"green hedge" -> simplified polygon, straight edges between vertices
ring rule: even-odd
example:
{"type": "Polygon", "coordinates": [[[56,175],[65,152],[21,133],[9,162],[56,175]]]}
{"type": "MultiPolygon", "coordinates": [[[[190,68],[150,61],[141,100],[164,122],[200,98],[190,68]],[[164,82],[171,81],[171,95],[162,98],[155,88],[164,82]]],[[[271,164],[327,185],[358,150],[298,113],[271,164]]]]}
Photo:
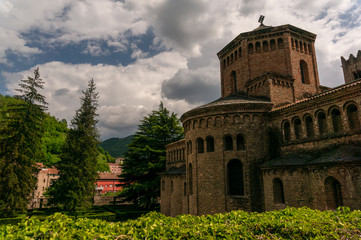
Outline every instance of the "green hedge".
{"type": "Polygon", "coordinates": [[[17,224],[26,219],[26,215],[24,214],[25,215],[20,215],[15,217],[9,218],[0,218],[0,225],[13,224],[17,224]]]}
{"type": "Polygon", "coordinates": [[[100,219],[76,218],[59,213],[49,216],[43,222],[36,218],[31,218],[21,222],[17,225],[0,225],[0,239],[208,239],[332,239],[361,239],[361,211],[351,211],[347,208],[341,208],[336,211],[321,211],[304,208],[287,208],[283,210],[260,213],[235,211],[229,213],[201,216],[182,215],[173,218],[165,216],[157,212],[151,212],[135,220],[129,220],[125,222],[110,223],[100,219]]]}

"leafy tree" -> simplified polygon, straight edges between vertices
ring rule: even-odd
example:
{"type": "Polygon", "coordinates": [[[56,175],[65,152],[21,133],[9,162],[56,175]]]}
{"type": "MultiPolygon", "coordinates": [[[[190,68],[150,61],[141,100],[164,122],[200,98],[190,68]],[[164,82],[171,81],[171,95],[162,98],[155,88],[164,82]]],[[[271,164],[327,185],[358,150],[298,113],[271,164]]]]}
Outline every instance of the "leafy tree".
{"type": "Polygon", "coordinates": [[[158,110],[154,111],[142,120],[132,141],[128,146],[129,148],[125,155],[125,159],[122,166],[123,171],[120,177],[126,181],[123,185],[124,189],[120,194],[124,201],[129,201],[142,207],[151,208],[157,204],[157,198],[160,194],[160,173],[165,170],[165,158],[166,154],[165,147],[169,143],[180,140],[183,136],[183,130],[175,113],[170,113],[161,103],[158,110]]]}
{"type": "Polygon", "coordinates": [[[60,121],[54,117],[47,114],[44,123],[44,134],[43,138],[42,151],[44,155],[44,159],[41,161],[44,165],[49,166],[53,166],[60,161],[60,155],[62,152],[62,145],[64,144],[68,130],[66,120],[60,121]]]}
{"type": "Polygon", "coordinates": [[[58,181],[54,182],[48,192],[50,199],[49,203],[63,207],[65,210],[72,211],[91,207],[95,183],[98,175],[96,169],[99,152],[97,146],[99,142],[99,134],[96,125],[98,121],[95,117],[99,116],[96,112],[98,104],[98,94],[93,79],[88,82],[88,87],[81,98],[81,106],[77,111],[71,123],[72,127],[69,131],[66,138],[65,143],[62,149],[61,161],[56,165],[59,171],[60,176],[58,181]]]}
{"type": "Polygon", "coordinates": [[[43,134],[43,121],[45,117],[46,104],[45,97],[38,92],[38,89],[43,89],[44,82],[40,78],[39,69],[34,69],[34,76],[20,81],[19,88],[15,90],[21,94],[16,96],[17,100],[12,101],[6,107],[2,107],[0,122],[0,157],[0,215],[4,215],[9,216],[13,215],[18,211],[25,211],[30,198],[36,187],[36,178],[34,174],[37,170],[35,163],[37,160],[42,158],[41,153],[41,142],[43,134]]]}

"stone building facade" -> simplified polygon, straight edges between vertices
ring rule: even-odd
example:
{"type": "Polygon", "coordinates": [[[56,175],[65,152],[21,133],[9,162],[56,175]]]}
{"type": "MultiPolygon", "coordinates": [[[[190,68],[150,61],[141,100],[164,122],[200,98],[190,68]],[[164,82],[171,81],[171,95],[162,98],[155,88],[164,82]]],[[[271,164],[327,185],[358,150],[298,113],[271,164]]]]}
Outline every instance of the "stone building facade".
{"type": "Polygon", "coordinates": [[[39,167],[39,171],[37,174],[37,187],[33,194],[33,196],[30,203],[29,202],[28,208],[40,208],[44,207],[47,203],[47,199],[44,195],[44,194],[51,185],[53,181],[56,181],[59,177],[59,173],[57,169],[53,167],[49,168],[47,168],[41,163],[37,163],[38,169],[39,167]]]}
{"type": "Polygon", "coordinates": [[[290,25],[271,27],[262,24],[253,31],[240,34],[217,54],[220,61],[221,85],[221,98],[210,103],[191,110],[181,116],[185,134],[185,139],[166,146],[167,152],[166,170],[161,176],[161,213],[173,216],[180,214],[204,215],[240,209],[248,211],[264,211],[283,208],[288,205],[296,207],[305,206],[320,209],[333,209],[341,205],[346,205],[353,209],[361,209],[361,130],[360,126],[361,114],[361,76],[348,78],[345,72],[355,72],[348,62],[356,62],[356,58],[342,59],[346,84],[331,89],[320,85],[318,75],[314,43],[317,35],[290,25]]]}

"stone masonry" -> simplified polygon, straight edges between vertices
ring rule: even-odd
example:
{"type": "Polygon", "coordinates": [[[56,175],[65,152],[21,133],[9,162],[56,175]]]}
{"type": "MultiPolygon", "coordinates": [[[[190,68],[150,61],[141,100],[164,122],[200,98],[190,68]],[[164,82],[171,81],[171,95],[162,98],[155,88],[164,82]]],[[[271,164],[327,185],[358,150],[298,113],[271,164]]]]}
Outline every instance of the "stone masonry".
{"type": "Polygon", "coordinates": [[[183,214],[204,215],[234,210],[261,211],[279,209],[289,206],[299,207],[304,206],[319,209],[334,209],[339,206],[346,205],[353,209],[361,209],[361,110],[361,79],[354,74],[349,78],[350,72],[358,74],[359,68],[357,64],[351,66],[350,62],[355,63],[361,62],[359,52],[356,58],[351,55],[349,60],[342,59],[346,84],[331,89],[320,85],[319,81],[314,43],[317,35],[290,25],[272,27],[261,24],[257,29],[239,35],[222,49],[217,55],[220,61],[221,85],[221,98],[212,102],[186,112],[181,117],[185,134],[184,140],[167,145],[167,162],[166,169],[161,178],[161,213],[172,216],[183,214]]]}

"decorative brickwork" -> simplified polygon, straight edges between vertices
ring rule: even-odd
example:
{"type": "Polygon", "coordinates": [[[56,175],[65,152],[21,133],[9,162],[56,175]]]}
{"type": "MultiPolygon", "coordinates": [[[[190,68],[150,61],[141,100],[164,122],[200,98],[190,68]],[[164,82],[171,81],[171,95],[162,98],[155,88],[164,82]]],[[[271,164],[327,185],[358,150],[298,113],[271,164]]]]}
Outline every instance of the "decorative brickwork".
{"type": "Polygon", "coordinates": [[[263,211],[283,208],[288,205],[297,207],[304,206],[320,209],[332,209],[344,204],[354,209],[361,209],[361,89],[361,80],[349,81],[345,73],[346,84],[332,89],[319,85],[314,43],[316,35],[290,25],[270,27],[261,24],[260,28],[239,35],[218,53],[221,69],[221,98],[213,102],[188,111],[181,116],[186,139],[167,145],[167,168],[161,179],[161,212],[169,215],[188,214],[199,215],[216,213],[240,209],[250,211],[263,211]]]}

